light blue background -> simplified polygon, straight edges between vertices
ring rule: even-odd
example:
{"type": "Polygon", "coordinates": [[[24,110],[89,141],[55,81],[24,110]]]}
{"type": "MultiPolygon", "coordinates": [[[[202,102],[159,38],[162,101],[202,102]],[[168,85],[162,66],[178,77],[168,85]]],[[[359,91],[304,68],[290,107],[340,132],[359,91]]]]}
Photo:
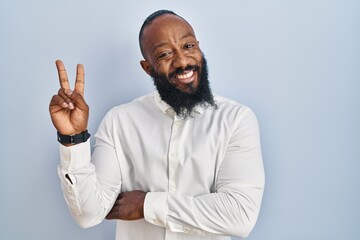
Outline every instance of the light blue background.
{"type": "Polygon", "coordinates": [[[140,54],[137,41],[139,28],[148,14],[160,8],[171,9],[183,16],[192,24],[209,63],[210,79],[214,92],[250,106],[258,116],[261,129],[264,161],[267,180],[262,209],[257,225],[248,239],[292,240],[315,239],[360,239],[360,29],[360,0],[308,0],[288,1],[284,0],[170,1],[112,1],[79,0],[75,1],[15,0],[0,0],[0,155],[0,239],[112,239],[115,235],[115,223],[107,221],[94,228],[83,230],[72,220],[63,198],[56,170],[59,161],[58,146],[48,112],[50,98],[59,88],[54,60],[63,59],[73,84],[76,63],[84,63],[86,72],[86,98],[91,108],[89,131],[94,133],[102,117],[112,107],[154,90],[152,82],[139,66],[140,54]]]}

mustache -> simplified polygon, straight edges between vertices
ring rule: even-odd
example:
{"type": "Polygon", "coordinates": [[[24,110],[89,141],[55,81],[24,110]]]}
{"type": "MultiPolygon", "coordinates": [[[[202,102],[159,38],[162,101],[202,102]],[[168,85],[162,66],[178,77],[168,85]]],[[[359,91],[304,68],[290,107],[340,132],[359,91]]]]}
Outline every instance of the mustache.
{"type": "Polygon", "coordinates": [[[197,71],[201,68],[197,65],[188,65],[184,68],[178,68],[174,70],[174,71],[169,74],[168,78],[170,79],[174,77],[175,75],[182,74],[186,71],[197,71]]]}

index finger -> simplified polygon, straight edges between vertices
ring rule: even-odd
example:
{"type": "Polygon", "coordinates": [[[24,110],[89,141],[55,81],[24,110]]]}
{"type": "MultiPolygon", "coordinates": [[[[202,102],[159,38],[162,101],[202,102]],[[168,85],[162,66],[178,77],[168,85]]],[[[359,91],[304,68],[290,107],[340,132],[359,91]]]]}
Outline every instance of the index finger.
{"type": "Polygon", "coordinates": [[[78,64],[77,67],[76,78],[74,90],[84,96],[84,68],[82,64],[78,64]]]}
{"type": "Polygon", "coordinates": [[[69,82],[68,83],[68,78],[63,62],[59,60],[57,60],[56,63],[57,70],[58,72],[59,80],[61,88],[68,89],[70,89],[69,82]]]}

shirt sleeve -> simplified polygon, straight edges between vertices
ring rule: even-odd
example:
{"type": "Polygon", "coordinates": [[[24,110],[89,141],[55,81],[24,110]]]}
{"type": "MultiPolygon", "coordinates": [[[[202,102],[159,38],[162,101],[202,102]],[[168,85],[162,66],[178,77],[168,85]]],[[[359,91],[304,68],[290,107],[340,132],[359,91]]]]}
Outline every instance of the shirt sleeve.
{"type": "Polygon", "coordinates": [[[80,226],[85,228],[93,226],[100,223],[105,217],[111,209],[119,193],[121,186],[121,179],[118,161],[118,157],[112,142],[111,127],[106,119],[104,119],[95,137],[95,142],[94,151],[91,157],[90,139],[85,143],[78,144],[70,147],[60,146],[60,164],[58,167],[58,174],[60,178],[62,188],[66,202],[74,219],[80,226]]]}
{"type": "Polygon", "coordinates": [[[165,227],[175,232],[191,233],[201,235],[210,235],[217,234],[235,236],[244,238],[247,237],[253,228],[257,220],[261,204],[265,181],[260,142],[258,123],[256,118],[252,111],[248,109],[237,125],[233,132],[227,147],[226,153],[219,169],[216,181],[216,192],[199,196],[177,195],[173,193],[151,192],[146,195],[144,206],[144,211],[145,219],[149,222],[156,225],[165,227]]]}

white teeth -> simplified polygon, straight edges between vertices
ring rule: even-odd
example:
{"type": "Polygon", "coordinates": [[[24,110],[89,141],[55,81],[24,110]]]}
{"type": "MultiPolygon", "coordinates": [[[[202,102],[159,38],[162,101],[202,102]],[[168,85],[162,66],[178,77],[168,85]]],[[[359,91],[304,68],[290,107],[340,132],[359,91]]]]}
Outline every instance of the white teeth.
{"type": "Polygon", "coordinates": [[[191,71],[186,74],[181,75],[177,75],[178,80],[179,79],[183,79],[191,77],[193,75],[193,71],[191,71]]]}

